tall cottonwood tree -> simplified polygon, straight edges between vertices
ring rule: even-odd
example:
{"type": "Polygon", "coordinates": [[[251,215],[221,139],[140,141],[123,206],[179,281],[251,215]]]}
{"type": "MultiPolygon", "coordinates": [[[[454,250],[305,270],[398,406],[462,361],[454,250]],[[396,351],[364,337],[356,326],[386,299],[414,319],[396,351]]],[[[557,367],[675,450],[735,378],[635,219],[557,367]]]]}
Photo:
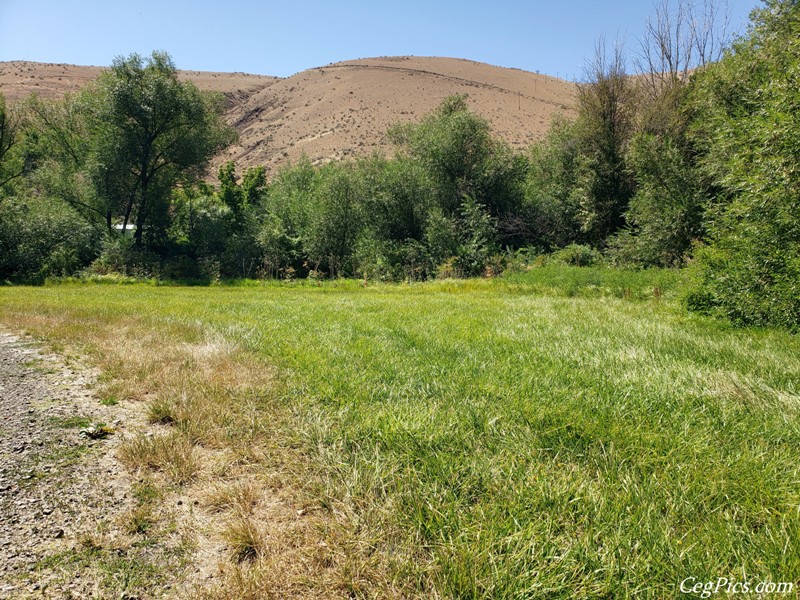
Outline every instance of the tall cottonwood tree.
{"type": "Polygon", "coordinates": [[[30,102],[36,140],[30,149],[40,160],[37,178],[51,195],[68,203],[89,221],[103,224],[110,232],[116,224],[126,230],[133,223],[135,245],[155,247],[164,242],[169,224],[169,203],[172,190],[181,182],[188,183],[202,175],[211,157],[235,139],[236,132],[222,121],[223,99],[220,95],[199,91],[192,83],[179,81],[177,70],[169,55],[163,52],[154,52],[146,59],[136,54],[115,59],[110,69],[78,94],[56,102],[34,99],[30,102]]]}
{"type": "Polygon", "coordinates": [[[97,172],[104,172],[104,166],[93,159],[91,150],[94,143],[94,134],[90,126],[90,116],[96,112],[92,107],[97,98],[95,94],[85,90],[75,95],[68,95],[57,101],[32,96],[27,103],[31,116],[25,151],[31,166],[31,183],[49,196],[69,205],[85,220],[98,229],[104,227],[110,232],[118,212],[115,194],[97,193],[104,191],[97,176],[97,172]]]}
{"type": "Polygon", "coordinates": [[[118,218],[126,228],[129,223],[135,223],[134,238],[136,245],[142,245],[146,229],[150,244],[157,244],[167,228],[169,198],[171,191],[179,181],[199,176],[206,167],[210,158],[235,139],[235,132],[222,121],[223,103],[222,96],[200,92],[192,83],[179,81],[176,68],[169,55],[163,52],[154,52],[146,60],[136,54],[115,59],[110,70],[99,77],[95,90],[96,98],[93,114],[89,115],[90,129],[93,139],[93,175],[100,195],[113,195],[118,218]]]}

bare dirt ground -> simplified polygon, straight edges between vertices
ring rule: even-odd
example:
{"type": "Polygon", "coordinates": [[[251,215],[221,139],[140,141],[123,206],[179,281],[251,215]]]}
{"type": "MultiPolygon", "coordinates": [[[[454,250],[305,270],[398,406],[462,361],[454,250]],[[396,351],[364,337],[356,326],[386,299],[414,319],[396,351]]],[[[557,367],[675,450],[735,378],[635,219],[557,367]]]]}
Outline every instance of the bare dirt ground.
{"type": "Polygon", "coordinates": [[[85,549],[91,549],[92,540],[130,506],[130,482],[124,469],[113,456],[131,416],[130,409],[102,405],[92,392],[95,374],[77,362],[67,362],[40,350],[28,340],[0,331],[0,598],[46,597],[69,598],[97,597],[98,581],[88,562],[77,559],[85,549]],[[92,439],[101,423],[114,431],[104,439],[92,439]]]}

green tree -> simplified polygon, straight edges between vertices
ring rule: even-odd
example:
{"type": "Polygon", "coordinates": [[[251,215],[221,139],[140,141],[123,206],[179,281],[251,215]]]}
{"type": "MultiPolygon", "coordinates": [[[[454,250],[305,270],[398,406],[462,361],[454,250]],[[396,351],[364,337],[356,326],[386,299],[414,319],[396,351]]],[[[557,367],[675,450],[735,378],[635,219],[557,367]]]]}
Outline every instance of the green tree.
{"type": "Polygon", "coordinates": [[[497,252],[496,240],[497,232],[496,220],[480,205],[472,197],[467,197],[461,205],[459,222],[462,241],[458,251],[458,257],[454,264],[458,273],[462,276],[475,276],[483,274],[492,254],[497,252]]]}
{"type": "Polygon", "coordinates": [[[751,27],[747,36],[739,41],[722,61],[710,66],[698,75],[694,92],[697,109],[695,132],[702,144],[704,168],[721,190],[713,207],[709,245],[699,254],[702,284],[692,301],[696,304],[716,305],[737,323],[774,324],[800,329],[800,165],[800,60],[800,3],[787,0],[768,0],[764,8],[753,13],[751,27]]]}
{"type": "Polygon", "coordinates": [[[627,154],[627,163],[637,180],[637,188],[625,217],[629,227],[612,237],[609,242],[610,253],[617,262],[629,265],[674,267],[683,265],[691,253],[693,243],[701,238],[704,232],[703,219],[706,206],[706,191],[692,155],[687,153],[687,142],[676,141],[669,135],[659,135],[648,133],[639,133],[631,141],[627,154]]]}
{"type": "Polygon", "coordinates": [[[319,187],[315,190],[314,207],[305,238],[306,253],[317,271],[323,266],[331,277],[353,275],[355,271],[353,259],[356,244],[363,230],[364,218],[364,188],[353,163],[330,163],[321,170],[319,187]]]}
{"type": "Polygon", "coordinates": [[[488,122],[468,109],[466,95],[448,97],[434,112],[426,116],[420,123],[396,125],[389,132],[390,139],[400,147],[401,152],[418,161],[433,183],[437,204],[446,216],[457,216],[466,197],[472,197],[497,218],[518,210],[524,194],[524,182],[526,166],[524,158],[513,154],[506,145],[492,138],[488,122]]]}
{"type": "Polygon", "coordinates": [[[307,253],[312,219],[315,213],[315,204],[321,179],[319,170],[313,166],[305,155],[298,163],[286,166],[278,172],[271,182],[262,202],[261,216],[256,237],[258,245],[264,256],[263,270],[266,274],[275,276],[291,268],[296,272],[302,273],[313,266],[307,253]]]}
{"type": "Polygon", "coordinates": [[[267,192],[268,188],[266,176],[266,170],[264,166],[254,166],[247,169],[242,179],[241,187],[243,194],[243,200],[246,206],[253,207],[261,204],[267,192]]]}
{"type": "Polygon", "coordinates": [[[35,178],[50,194],[67,202],[89,221],[103,223],[110,232],[116,224],[126,229],[133,223],[135,246],[165,247],[170,218],[170,197],[178,184],[190,184],[203,174],[210,158],[235,139],[235,131],[222,122],[223,100],[220,95],[200,92],[192,83],[179,81],[176,68],[168,54],[154,51],[147,60],[136,54],[115,60],[111,68],[78,94],[56,102],[33,99],[30,104],[34,120],[35,143],[30,144],[30,152],[39,164],[35,178]]]}
{"type": "Polygon", "coordinates": [[[72,275],[88,264],[96,255],[99,245],[100,236],[98,230],[94,228],[70,207],[51,198],[27,193],[24,198],[20,195],[10,197],[0,204],[0,280],[8,279],[18,281],[39,282],[46,277],[72,275]]]}
{"type": "Polygon", "coordinates": [[[32,166],[29,178],[32,184],[46,192],[51,197],[67,204],[92,225],[112,232],[115,216],[120,213],[121,199],[114,186],[119,180],[118,174],[92,150],[95,136],[90,124],[89,116],[96,113],[97,95],[90,90],[85,90],[79,94],[66,96],[58,101],[41,99],[33,95],[28,104],[31,114],[31,122],[26,143],[27,158],[32,166]]]}
{"type": "Polygon", "coordinates": [[[220,201],[230,209],[234,218],[234,228],[242,226],[248,212],[259,205],[263,199],[267,189],[266,172],[264,166],[251,167],[246,170],[241,182],[237,181],[234,161],[228,161],[218,169],[218,180],[220,184],[218,195],[220,201]]]}
{"type": "Polygon", "coordinates": [[[218,195],[221,202],[230,209],[237,219],[241,218],[244,208],[244,195],[241,188],[237,183],[235,171],[235,163],[231,160],[219,167],[218,174],[218,180],[220,184],[218,195]]]}
{"type": "Polygon", "coordinates": [[[475,195],[483,164],[489,155],[490,139],[488,123],[468,110],[466,95],[447,97],[435,112],[428,114],[420,123],[396,124],[389,132],[389,138],[420,163],[434,183],[439,206],[448,215],[456,214],[461,203],[467,195],[475,195]]]}
{"type": "Polygon", "coordinates": [[[425,170],[419,162],[404,156],[389,160],[379,155],[358,162],[358,172],[363,181],[365,192],[366,211],[369,216],[368,223],[373,233],[377,238],[394,242],[403,242],[408,239],[421,240],[423,235],[427,216],[433,204],[433,186],[425,170]]]}
{"type": "Polygon", "coordinates": [[[583,230],[591,243],[602,247],[608,237],[625,225],[625,213],[634,191],[634,182],[625,164],[625,152],[634,129],[633,87],[625,72],[625,60],[621,47],[616,47],[611,57],[607,55],[602,41],[598,44],[595,57],[588,67],[588,81],[578,87],[578,126],[581,143],[577,184],[579,188],[581,206],[579,216],[583,230]]]}
{"type": "Polygon", "coordinates": [[[524,208],[519,214],[519,226],[524,232],[528,243],[546,250],[565,246],[571,243],[583,241],[585,236],[581,230],[579,218],[580,204],[580,191],[577,186],[577,181],[581,141],[575,123],[566,120],[561,116],[552,121],[547,136],[531,148],[530,165],[527,176],[524,208]]]}
{"type": "Polygon", "coordinates": [[[224,175],[221,168],[220,177],[221,187],[218,193],[223,203],[230,207],[231,215],[228,238],[226,239],[225,250],[221,257],[221,271],[223,275],[246,278],[252,275],[262,255],[258,242],[259,231],[261,224],[261,214],[260,210],[267,191],[266,172],[262,165],[246,169],[240,184],[236,182],[235,177],[231,179],[226,171],[224,175]]]}
{"type": "Polygon", "coordinates": [[[635,62],[642,73],[635,81],[635,130],[625,152],[626,166],[635,182],[636,189],[625,215],[627,227],[611,238],[609,244],[612,257],[623,264],[674,266],[682,264],[690,257],[693,243],[704,235],[703,219],[710,192],[709,182],[698,167],[696,146],[689,132],[691,105],[688,99],[692,72],[718,59],[728,42],[727,18],[722,1],[707,0],[700,5],[684,0],[662,0],[655,7],[655,17],[648,21],[635,62]]]}
{"type": "Polygon", "coordinates": [[[151,244],[160,242],[168,226],[170,193],[178,182],[195,178],[202,174],[210,158],[234,139],[235,132],[222,121],[223,103],[221,96],[200,92],[192,83],[179,81],[176,68],[169,56],[163,52],[154,52],[147,60],[136,54],[123,58],[117,58],[108,72],[100,76],[96,88],[97,97],[96,112],[89,117],[95,161],[103,166],[103,172],[113,173],[113,186],[97,186],[122,200],[120,216],[124,227],[131,221],[135,223],[134,241],[140,246],[146,229],[151,244]]]}
{"type": "Polygon", "coordinates": [[[3,190],[12,182],[23,175],[24,169],[24,162],[21,150],[21,142],[23,130],[21,111],[17,108],[7,106],[4,95],[0,92],[0,199],[2,199],[3,190]]]}

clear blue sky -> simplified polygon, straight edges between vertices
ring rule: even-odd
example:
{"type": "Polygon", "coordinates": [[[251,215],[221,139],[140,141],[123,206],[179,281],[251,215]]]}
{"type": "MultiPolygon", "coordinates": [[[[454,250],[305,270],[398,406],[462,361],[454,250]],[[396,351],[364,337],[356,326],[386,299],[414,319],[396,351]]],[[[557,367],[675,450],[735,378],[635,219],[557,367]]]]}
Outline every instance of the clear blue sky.
{"type": "MultiPolygon", "coordinates": [[[[457,57],[571,78],[580,77],[586,60],[592,56],[595,42],[602,34],[607,40],[624,39],[629,48],[634,48],[648,16],[654,12],[651,0],[550,0],[545,2],[516,0],[477,1],[397,0],[393,2],[356,0],[287,0],[267,1],[221,0],[213,2],[202,0],[0,0],[0,61],[22,60],[108,66],[116,55],[147,54],[158,48],[169,52],[180,69],[234,71],[283,76],[331,62],[384,55],[408,55],[457,57]]],[[[750,10],[761,4],[756,0],[728,0],[733,24],[743,32],[750,10]]]]}

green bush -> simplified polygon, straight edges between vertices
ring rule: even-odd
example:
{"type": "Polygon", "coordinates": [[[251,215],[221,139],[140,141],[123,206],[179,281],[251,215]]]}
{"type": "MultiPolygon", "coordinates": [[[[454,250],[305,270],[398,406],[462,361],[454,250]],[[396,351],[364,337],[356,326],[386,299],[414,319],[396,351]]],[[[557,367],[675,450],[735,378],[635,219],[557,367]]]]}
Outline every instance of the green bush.
{"type": "Polygon", "coordinates": [[[603,254],[587,245],[575,244],[571,244],[563,248],[554,252],[550,255],[550,259],[554,262],[571,266],[591,266],[596,264],[601,261],[603,254]]]}
{"type": "Polygon", "coordinates": [[[143,279],[149,279],[157,276],[160,269],[160,257],[154,253],[136,246],[132,237],[124,234],[106,238],[103,242],[101,254],[91,263],[88,269],[88,275],[107,275],[116,274],[143,279]]]}
{"type": "Polygon", "coordinates": [[[0,278],[15,281],[39,282],[49,277],[75,275],[97,255],[102,234],[88,224],[71,208],[49,198],[32,196],[28,198],[8,197],[0,200],[0,278]]]}
{"type": "Polygon", "coordinates": [[[737,324],[774,325],[800,330],[800,174],[797,158],[800,153],[800,19],[800,4],[784,0],[770,0],[764,9],[754,12],[754,24],[747,37],[739,41],[724,59],[702,72],[697,78],[694,92],[697,107],[696,134],[705,141],[703,167],[721,189],[709,226],[711,242],[698,253],[700,283],[697,292],[737,324]]]}
{"type": "Polygon", "coordinates": [[[373,237],[364,237],[356,244],[355,259],[357,266],[357,274],[366,279],[380,281],[390,281],[403,279],[405,275],[404,270],[405,264],[402,245],[391,241],[377,239],[373,237]]]}
{"type": "Polygon", "coordinates": [[[466,197],[460,208],[460,220],[461,242],[454,263],[456,271],[463,277],[483,275],[493,256],[497,253],[496,236],[497,222],[473,197],[466,197]]]}
{"type": "Polygon", "coordinates": [[[532,243],[548,249],[582,241],[583,236],[579,222],[580,200],[580,191],[577,186],[580,139],[576,124],[557,117],[552,122],[546,138],[533,146],[526,184],[524,210],[520,213],[521,225],[526,233],[526,243],[532,243]]]}
{"type": "Polygon", "coordinates": [[[608,254],[614,263],[623,266],[653,266],[672,267],[684,265],[690,254],[693,242],[703,235],[702,217],[707,202],[701,185],[698,171],[684,144],[673,139],[667,135],[639,134],[632,141],[627,153],[628,162],[637,179],[638,188],[630,203],[626,216],[630,229],[622,230],[608,240],[608,254]]]}

